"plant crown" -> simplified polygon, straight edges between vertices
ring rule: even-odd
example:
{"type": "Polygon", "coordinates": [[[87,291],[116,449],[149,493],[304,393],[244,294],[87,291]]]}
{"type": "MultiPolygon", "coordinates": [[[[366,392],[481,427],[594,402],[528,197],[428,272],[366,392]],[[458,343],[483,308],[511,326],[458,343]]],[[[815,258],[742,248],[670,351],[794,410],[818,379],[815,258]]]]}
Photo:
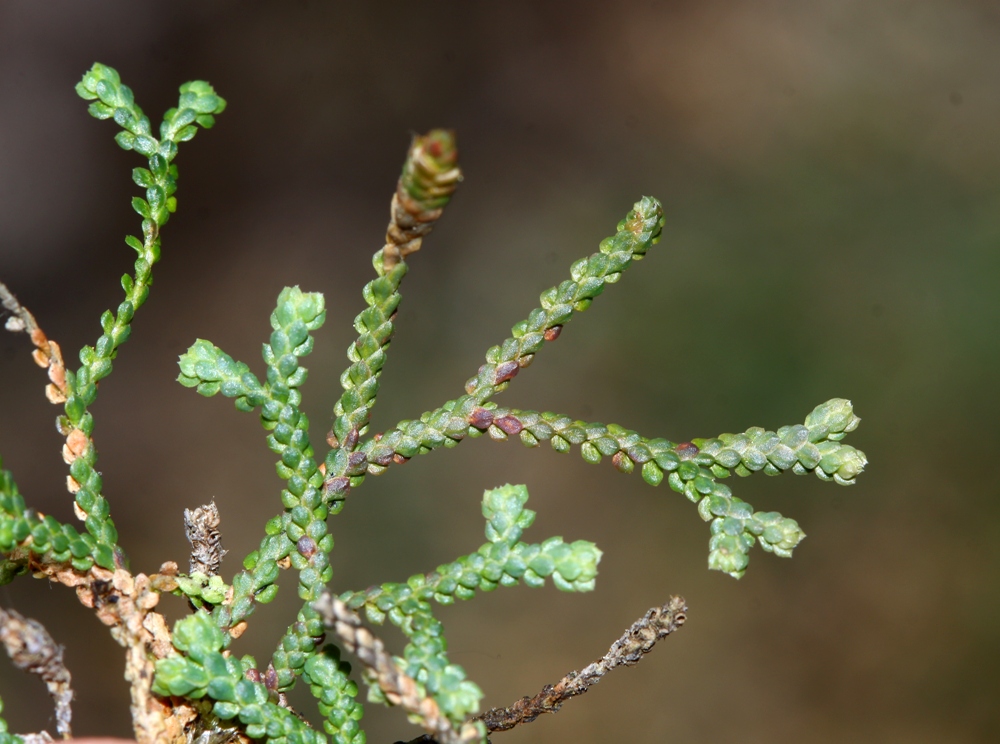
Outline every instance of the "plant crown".
{"type": "MultiPolygon", "coordinates": [[[[366,477],[484,433],[497,442],[514,437],[532,449],[547,441],[558,454],[576,447],[584,460],[595,465],[607,457],[622,474],[638,470],[645,482],[684,494],[710,528],[708,567],[739,578],[746,570],[752,545],[786,558],[805,536],[796,521],[775,512],[756,511],[721,482],[733,475],[807,473],[850,486],[866,464],[865,455],[841,440],[860,423],[848,400],[834,399],[815,407],[803,423],[677,443],[612,424],[588,423],[562,414],[507,408],[492,401],[581,312],[659,240],[664,219],[659,201],[642,197],[595,253],[571,264],[569,278],[541,293],[539,306],[512,327],[510,337],[487,351],[485,362],[466,384],[464,394],[381,433],[369,435],[369,423],[391,339],[407,263],[448,202],[460,178],[453,134],[439,129],[413,140],[395,195],[386,246],[372,257],[376,275],[361,291],[366,307],[353,321],[358,337],[350,345],[325,456],[317,457],[300,403],[307,372],[301,364],[326,316],[323,295],[288,286],[279,293],[263,355],[266,371],[262,378],[209,341],[198,339],[180,358],[180,383],[205,396],[229,396],[241,412],[258,412],[282,482],[280,512],[265,525],[263,539],[228,583],[219,575],[163,569],[150,577],[129,573],[98,470],[91,406],[150,291],[152,266],[160,259],[160,230],[177,207],[177,146],[212,124],[226,104],[205,81],[181,85],[178,107],[167,110],[157,136],[114,69],[96,63],[76,88],[94,116],[120,125],[116,143],[148,160],[132,176],[144,193],[131,201],[141,220],[140,234],[125,241],[137,254],[134,273],[122,277],[125,300],[101,316],[102,335],[79,352],[80,367],[59,376],[55,343],[35,356],[50,372],[49,398],[64,408],[58,420],[71,490],[83,531],[26,507],[10,473],[0,469],[0,583],[29,571],[72,585],[93,587],[100,577],[131,586],[134,605],[148,618],[159,592],[186,595],[195,611],[175,624],[165,649],[146,639],[142,647],[156,669],[149,694],[162,708],[189,705],[203,724],[276,743],[364,742],[358,686],[337,645],[324,642],[328,627],[315,604],[332,578],[329,556],[335,544],[327,524],[366,477]],[[296,571],[301,608],[264,667],[250,656],[237,657],[230,649],[258,605],[275,600],[281,570],[296,571]],[[283,705],[283,694],[301,679],[317,699],[325,736],[283,705]]],[[[412,720],[453,741],[485,741],[485,725],[474,718],[483,693],[448,656],[443,627],[432,608],[504,586],[541,587],[549,578],[559,591],[593,590],[601,550],[586,540],[523,542],[522,535],[534,520],[525,486],[506,485],[483,494],[486,542],[474,552],[403,581],[339,594],[340,601],[375,625],[389,621],[406,635],[408,643],[394,663],[422,703],[408,711],[412,720]]],[[[366,667],[370,701],[398,704],[405,695],[379,685],[379,675],[366,667]]],[[[141,646],[142,632],[120,629],[119,642],[141,646]]],[[[0,718],[0,744],[18,741],[0,718]]],[[[129,622],[122,610],[115,616],[123,629],[129,622]]],[[[139,739],[152,734],[137,723],[139,739]]]]}

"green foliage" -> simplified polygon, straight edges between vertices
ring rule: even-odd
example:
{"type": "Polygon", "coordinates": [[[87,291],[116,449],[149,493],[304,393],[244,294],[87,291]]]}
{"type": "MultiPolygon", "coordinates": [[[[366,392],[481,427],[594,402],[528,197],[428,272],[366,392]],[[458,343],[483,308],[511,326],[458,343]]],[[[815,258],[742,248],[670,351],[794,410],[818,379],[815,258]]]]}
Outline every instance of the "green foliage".
{"type": "MultiPolygon", "coordinates": [[[[23,744],[23,740],[21,737],[13,735],[8,732],[8,727],[6,721],[0,716],[0,744],[23,744]]],[[[0,698],[0,714],[3,712],[3,702],[0,698]]]]}
{"type": "MultiPolygon", "coordinates": [[[[650,196],[641,199],[594,254],[572,263],[570,278],[540,294],[540,306],[511,328],[511,336],[487,351],[485,362],[465,385],[465,394],[378,435],[368,431],[401,297],[399,287],[408,270],[405,257],[418,249],[461,179],[453,133],[437,130],[413,141],[397,187],[385,247],[372,257],[377,276],[362,289],[366,308],[353,321],[358,337],[349,348],[327,452],[321,466],[309,438],[309,421],[300,408],[307,370],[299,361],[313,350],[313,335],[325,320],[324,296],[291,287],[282,290],[270,319],[272,331],[263,349],[264,379],[209,341],[198,339],[179,359],[179,383],[209,397],[222,393],[242,412],[259,411],[268,446],[276,456],[283,511],[267,522],[262,540],[230,582],[197,572],[162,586],[188,598],[196,610],[173,627],[173,653],[157,662],[153,690],[159,696],[209,701],[214,717],[237,724],[251,739],[308,744],[328,741],[282,705],[282,695],[301,677],[317,700],[327,734],[340,744],[363,744],[358,688],[336,645],[323,645],[326,629],[313,604],[332,577],[327,519],[343,510],[349,492],[390,467],[486,433],[497,442],[516,436],[529,448],[547,440],[557,453],[577,447],[584,460],[595,465],[607,457],[622,474],[637,471],[653,487],[663,482],[692,501],[710,528],[709,567],[739,578],[746,570],[750,548],[758,542],[764,550],[787,558],[805,535],[795,521],[775,512],[756,511],[719,481],[735,475],[797,473],[851,486],[867,462],[863,453],[841,442],[859,423],[848,400],[834,399],[818,407],[800,424],[678,443],[644,436],[619,425],[581,422],[561,414],[502,407],[492,401],[570,321],[658,242],[664,222],[662,205],[650,196]],[[301,607],[262,672],[250,656],[239,660],[228,650],[257,606],[275,600],[281,569],[296,570],[301,607]]],[[[122,129],[115,141],[147,158],[148,168],[135,168],[132,180],[146,192],[131,203],[142,219],[141,236],[125,240],[138,253],[134,274],[121,278],[126,300],[101,316],[102,336],[80,351],[81,368],[66,374],[65,415],[59,417],[77,510],[87,533],[27,509],[10,474],[0,468],[0,585],[26,571],[29,561],[87,571],[95,565],[110,569],[126,566],[97,469],[90,406],[96,398],[98,382],[109,375],[119,347],[128,339],[134,313],[148,298],[152,266],[160,259],[160,230],[177,207],[177,145],[212,125],[226,104],[206,82],[181,85],[178,106],[167,111],[155,138],[150,122],[113,69],[96,63],[76,88],[96,118],[113,119],[122,129]]],[[[559,591],[592,591],[602,551],[586,540],[565,543],[560,536],[529,544],[520,538],[534,520],[525,486],[506,485],[483,494],[487,542],[474,552],[405,581],[340,594],[343,601],[378,626],[387,620],[401,629],[408,641],[396,664],[457,728],[477,710],[483,693],[448,656],[443,624],[432,614],[431,601],[446,605],[504,586],[541,587],[549,577],[559,591]]],[[[368,673],[369,699],[388,704],[386,693],[368,673]]],[[[0,718],[0,744],[14,741],[0,718]]]]}
{"type": "Polygon", "coordinates": [[[102,493],[102,479],[95,467],[97,453],[92,441],[94,422],[88,408],[96,400],[99,381],[109,375],[119,346],[129,339],[133,315],[147,299],[152,279],[152,267],[160,258],[160,229],[176,209],[177,167],[171,163],[177,155],[177,143],[192,138],[196,130],[195,123],[207,129],[214,124],[213,115],[225,109],[225,101],[217,96],[207,83],[198,81],[182,85],[179,107],[168,111],[161,126],[161,139],[153,138],[149,119],[135,103],[132,91],[122,83],[116,70],[96,63],[75,88],[82,98],[93,101],[88,111],[98,119],[112,118],[124,130],[115,137],[118,144],[126,150],[134,150],[147,158],[149,167],[133,170],[133,181],[145,190],[145,197],[133,197],[132,206],[142,218],[141,231],[143,237],[128,236],[125,241],[137,254],[134,276],[124,275],[121,281],[126,297],[114,313],[107,311],[101,316],[102,334],[93,346],[84,346],[79,353],[81,366],[75,373],[66,372],[67,391],[64,416],[59,419],[59,430],[68,437],[78,430],[86,437],[86,446],[74,455],[70,467],[77,507],[85,514],[85,526],[96,545],[86,553],[104,568],[114,568],[118,537],[107,502],[102,493]]]}
{"type": "Polygon", "coordinates": [[[264,738],[280,744],[313,744],[324,740],[290,711],[278,705],[265,685],[247,678],[242,663],[233,657],[226,657],[222,652],[227,640],[226,636],[205,612],[196,612],[174,624],[173,643],[179,654],[157,661],[153,690],[156,694],[200,699],[207,696],[216,701],[211,711],[222,720],[238,720],[250,738],[264,738]]]}
{"type": "MultiPolygon", "coordinates": [[[[521,581],[532,588],[543,586],[549,576],[561,591],[589,591],[593,589],[601,553],[592,542],[580,540],[567,544],[558,536],[538,544],[518,542],[522,532],[534,522],[535,513],[524,508],[529,493],[523,485],[508,485],[484,492],[483,515],[487,519],[486,532],[487,542],[476,552],[439,567],[433,573],[412,575],[405,584],[387,583],[364,591],[344,593],[340,598],[353,610],[363,609],[369,621],[381,626],[387,618],[411,640],[397,663],[405,673],[420,682],[437,702],[443,712],[457,724],[476,711],[482,694],[478,686],[467,680],[461,666],[448,663],[442,624],[431,615],[430,599],[444,605],[473,598],[477,590],[492,591],[499,586],[515,586],[521,581]]],[[[370,698],[384,702],[377,688],[372,688],[370,698]]]]}
{"type": "Polygon", "coordinates": [[[0,468],[0,553],[4,557],[0,566],[0,585],[7,583],[26,571],[28,557],[49,564],[70,564],[79,571],[89,570],[99,558],[105,561],[112,561],[109,547],[99,543],[92,534],[80,534],[73,526],[61,523],[50,516],[44,516],[27,508],[9,471],[0,468]]]}

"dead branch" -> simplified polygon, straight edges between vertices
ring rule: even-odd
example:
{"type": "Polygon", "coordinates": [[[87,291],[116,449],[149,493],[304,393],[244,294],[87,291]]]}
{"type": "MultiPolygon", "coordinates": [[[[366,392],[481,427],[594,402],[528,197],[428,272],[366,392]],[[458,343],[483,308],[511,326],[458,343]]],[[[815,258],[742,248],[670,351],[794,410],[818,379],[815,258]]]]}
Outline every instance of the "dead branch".
{"type": "Polygon", "coordinates": [[[685,622],[687,609],[684,598],[672,597],[664,606],[652,608],[629,628],[610,648],[604,657],[581,670],[569,673],[555,685],[546,685],[541,692],[531,698],[525,697],[505,708],[493,708],[477,718],[485,723],[490,732],[508,730],[522,723],[529,723],[543,713],[553,713],[559,710],[566,700],[584,693],[610,671],[619,666],[636,664],[650,651],[657,641],[675,631],[685,622]]]}
{"type": "Polygon", "coordinates": [[[64,738],[72,737],[71,722],[72,717],[71,704],[73,696],[70,673],[63,662],[63,647],[58,645],[40,622],[24,617],[15,611],[0,608],[0,640],[14,665],[25,672],[38,675],[45,684],[54,702],[57,732],[64,738]]]}
{"type": "Polygon", "coordinates": [[[46,388],[46,397],[52,404],[60,404],[66,401],[67,394],[66,379],[66,371],[59,345],[54,341],[48,339],[37,323],[33,315],[23,306],[4,284],[0,281],[0,303],[12,314],[5,324],[6,329],[13,332],[27,332],[36,349],[33,353],[34,361],[41,367],[48,370],[48,375],[51,382],[46,388]]]}

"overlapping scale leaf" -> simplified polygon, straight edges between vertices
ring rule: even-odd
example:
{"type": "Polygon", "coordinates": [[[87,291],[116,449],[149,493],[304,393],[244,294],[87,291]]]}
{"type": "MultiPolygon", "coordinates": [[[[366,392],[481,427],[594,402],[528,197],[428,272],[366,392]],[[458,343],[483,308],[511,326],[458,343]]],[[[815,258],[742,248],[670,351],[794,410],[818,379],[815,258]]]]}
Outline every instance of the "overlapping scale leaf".
{"type": "MultiPolygon", "coordinates": [[[[546,341],[553,341],[575,312],[585,310],[606,284],[615,282],[632,261],[642,258],[650,246],[659,240],[663,222],[662,207],[657,200],[644,196],[618,226],[617,234],[601,241],[599,252],[573,263],[570,279],[542,293],[540,307],[532,311],[527,319],[513,326],[511,338],[487,351],[486,362],[466,385],[467,395],[422,415],[419,421],[403,421],[377,441],[369,440],[360,445],[363,458],[349,459],[345,453],[334,450],[327,458],[327,488],[334,498],[342,498],[349,487],[359,485],[366,472],[379,473],[397,456],[397,461],[444,446],[453,446],[467,435],[478,436],[479,430],[464,420],[496,393],[502,391],[522,367],[528,366],[546,341]]],[[[367,362],[353,378],[348,370],[342,382],[358,388],[364,383],[370,386],[358,396],[359,419],[349,425],[346,416],[349,407],[341,403],[334,432],[338,439],[357,435],[366,424],[377,387],[377,375],[380,365],[369,373],[367,362]],[[351,434],[354,423],[360,425],[351,434]]],[[[349,350],[352,360],[370,348],[379,364],[384,358],[375,356],[375,345],[359,340],[359,350],[349,350]]],[[[392,334],[390,326],[384,333],[392,334]]]]}
{"type": "Polygon", "coordinates": [[[720,477],[727,477],[731,471],[743,476],[759,471],[773,476],[788,469],[797,474],[813,473],[823,480],[832,480],[841,485],[851,485],[867,464],[867,460],[863,452],[841,442],[844,436],[858,426],[860,419],[854,413],[850,401],[843,399],[833,399],[813,409],[803,425],[784,426],[773,433],[757,426],[739,434],[723,434],[714,439],[693,440],[703,458],[711,458],[710,468],[720,477]]]}
{"type": "MultiPolygon", "coordinates": [[[[325,524],[330,510],[321,495],[322,476],[315,461],[308,433],[309,420],[300,409],[301,395],[298,389],[306,380],[306,369],[297,361],[313,349],[311,332],[321,327],[325,319],[325,306],[322,294],[302,292],[297,286],[283,289],[271,317],[272,334],[262,350],[267,369],[266,381],[262,384],[243,362],[237,362],[207,341],[198,340],[180,359],[181,383],[209,396],[218,393],[235,398],[237,407],[248,412],[260,407],[262,424],[269,433],[266,443],[279,456],[276,471],[287,483],[281,494],[285,511],[270,521],[260,547],[244,560],[244,569],[233,578],[233,602],[215,609],[216,622],[228,628],[250,615],[255,602],[271,602],[275,596],[279,562],[287,558],[299,574],[299,596],[308,603],[332,576],[328,555],[334,544],[325,524]]],[[[294,681],[294,674],[286,666],[278,670],[288,685],[294,681]]],[[[312,651],[316,640],[299,639],[312,651]]],[[[311,623],[318,636],[322,635],[321,624],[311,623]]],[[[292,635],[298,632],[293,624],[292,635]]]]}
{"type": "Polygon", "coordinates": [[[358,685],[350,679],[350,665],[340,659],[340,651],[335,645],[329,645],[320,651],[310,656],[303,667],[303,679],[309,686],[310,691],[317,700],[320,712],[325,717],[324,728],[331,736],[334,744],[365,744],[365,735],[358,722],[363,718],[363,706],[357,699],[358,685]]]}
{"type": "Polygon", "coordinates": [[[101,543],[90,533],[81,534],[71,525],[61,523],[54,518],[27,509],[10,473],[0,467],[0,557],[4,558],[0,570],[0,584],[6,583],[25,570],[24,558],[7,559],[7,556],[27,553],[48,564],[69,564],[81,571],[89,570],[99,557],[103,563],[115,564],[112,549],[101,543]]]}
{"type": "Polygon", "coordinates": [[[267,391],[245,363],[238,362],[206,339],[198,339],[179,359],[180,374],[177,380],[186,387],[195,388],[199,394],[209,397],[221,392],[225,397],[235,398],[235,404],[238,409],[247,412],[251,411],[268,401],[267,391]]]}
{"type": "Polygon", "coordinates": [[[222,604],[231,588],[219,575],[209,576],[203,573],[197,572],[188,575],[180,575],[175,577],[177,585],[176,593],[187,597],[197,607],[202,607],[207,604],[213,606],[222,604]]]}
{"type": "Polygon", "coordinates": [[[325,462],[328,493],[332,499],[343,500],[351,486],[360,484],[364,472],[353,452],[366,431],[379,388],[379,380],[394,331],[393,319],[401,299],[398,288],[408,269],[403,259],[417,250],[442,214],[461,178],[454,135],[447,130],[434,130],[424,136],[414,136],[391,205],[391,213],[384,247],[373,255],[373,264],[378,277],[364,287],[363,296],[368,307],[355,318],[354,326],[359,335],[347,350],[350,366],[339,379],[344,391],[335,405],[331,444],[333,448],[325,462]]]}
{"type": "Polygon", "coordinates": [[[732,498],[730,490],[716,481],[734,473],[743,477],[759,471],[773,475],[789,470],[797,474],[815,473],[819,478],[850,486],[867,462],[864,453],[839,441],[860,423],[847,399],[834,399],[815,408],[803,425],[786,426],[773,433],[757,426],[739,434],[723,434],[716,438],[677,443],[664,439],[650,439],[624,427],[579,421],[560,414],[504,408],[490,402],[480,405],[474,396],[468,394],[420,417],[418,421],[402,421],[396,428],[360,447],[369,474],[379,474],[392,464],[405,462],[408,458],[441,447],[454,446],[465,437],[486,434],[499,441],[516,435],[525,446],[534,447],[546,439],[557,452],[566,452],[577,445],[584,460],[595,465],[608,456],[618,471],[628,474],[638,469],[645,481],[656,486],[666,479],[671,487],[698,504],[701,515],[713,524],[709,566],[739,578],[746,568],[748,548],[756,542],[775,555],[787,557],[805,535],[794,521],[777,515],[765,523],[753,517],[744,502],[732,498]]]}
{"type": "MultiPolygon", "coordinates": [[[[394,332],[393,316],[401,299],[398,288],[409,267],[402,261],[364,287],[363,296],[368,307],[354,319],[354,327],[360,336],[348,347],[347,354],[351,363],[340,379],[344,392],[335,405],[333,431],[340,444],[349,445],[352,437],[356,445],[358,436],[365,433],[379,387],[379,377],[386,360],[386,350],[394,332]]],[[[336,463],[331,459],[327,465],[329,472],[335,472],[336,463]]],[[[377,253],[375,259],[376,269],[380,266],[381,257],[377,253]]]]}
{"type": "Polygon", "coordinates": [[[243,666],[238,659],[221,653],[228,639],[210,617],[201,611],[195,613],[175,623],[172,639],[174,647],[181,653],[157,660],[152,692],[164,696],[179,696],[194,699],[208,698],[215,701],[211,711],[223,721],[235,720],[242,724],[248,737],[256,739],[266,738],[270,744],[322,744],[327,738],[311,729],[308,724],[286,708],[280,706],[264,684],[247,678],[243,666]]]}
{"type": "Polygon", "coordinates": [[[633,261],[642,259],[650,246],[659,241],[663,223],[662,205],[655,199],[644,196],[618,225],[616,234],[601,241],[599,252],[575,262],[571,268],[571,278],[540,294],[540,307],[532,311],[528,318],[512,326],[512,336],[499,345],[487,350],[486,362],[466,384],[466,391],[480,405],[505,388],[521,367],[528,366],[546,341],[555,339],[574,313],[586,310],[607,284],[616,282],[633,261]]]}

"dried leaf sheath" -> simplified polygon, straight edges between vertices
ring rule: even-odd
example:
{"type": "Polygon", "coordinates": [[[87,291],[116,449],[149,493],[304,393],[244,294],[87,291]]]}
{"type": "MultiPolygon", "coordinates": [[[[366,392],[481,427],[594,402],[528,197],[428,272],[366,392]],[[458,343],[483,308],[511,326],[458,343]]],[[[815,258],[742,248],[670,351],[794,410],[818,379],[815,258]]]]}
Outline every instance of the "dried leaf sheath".
{"type": "Polygon", "coordinates": [[[219,530],[220,518],[215,501],[192,510],[184,509],[184,520],[186,536],[191,546],[189,569],[190,573],[200,573],[210,577],[218,575],[221,562],[227,551],[223,549],[219,530]]]}

